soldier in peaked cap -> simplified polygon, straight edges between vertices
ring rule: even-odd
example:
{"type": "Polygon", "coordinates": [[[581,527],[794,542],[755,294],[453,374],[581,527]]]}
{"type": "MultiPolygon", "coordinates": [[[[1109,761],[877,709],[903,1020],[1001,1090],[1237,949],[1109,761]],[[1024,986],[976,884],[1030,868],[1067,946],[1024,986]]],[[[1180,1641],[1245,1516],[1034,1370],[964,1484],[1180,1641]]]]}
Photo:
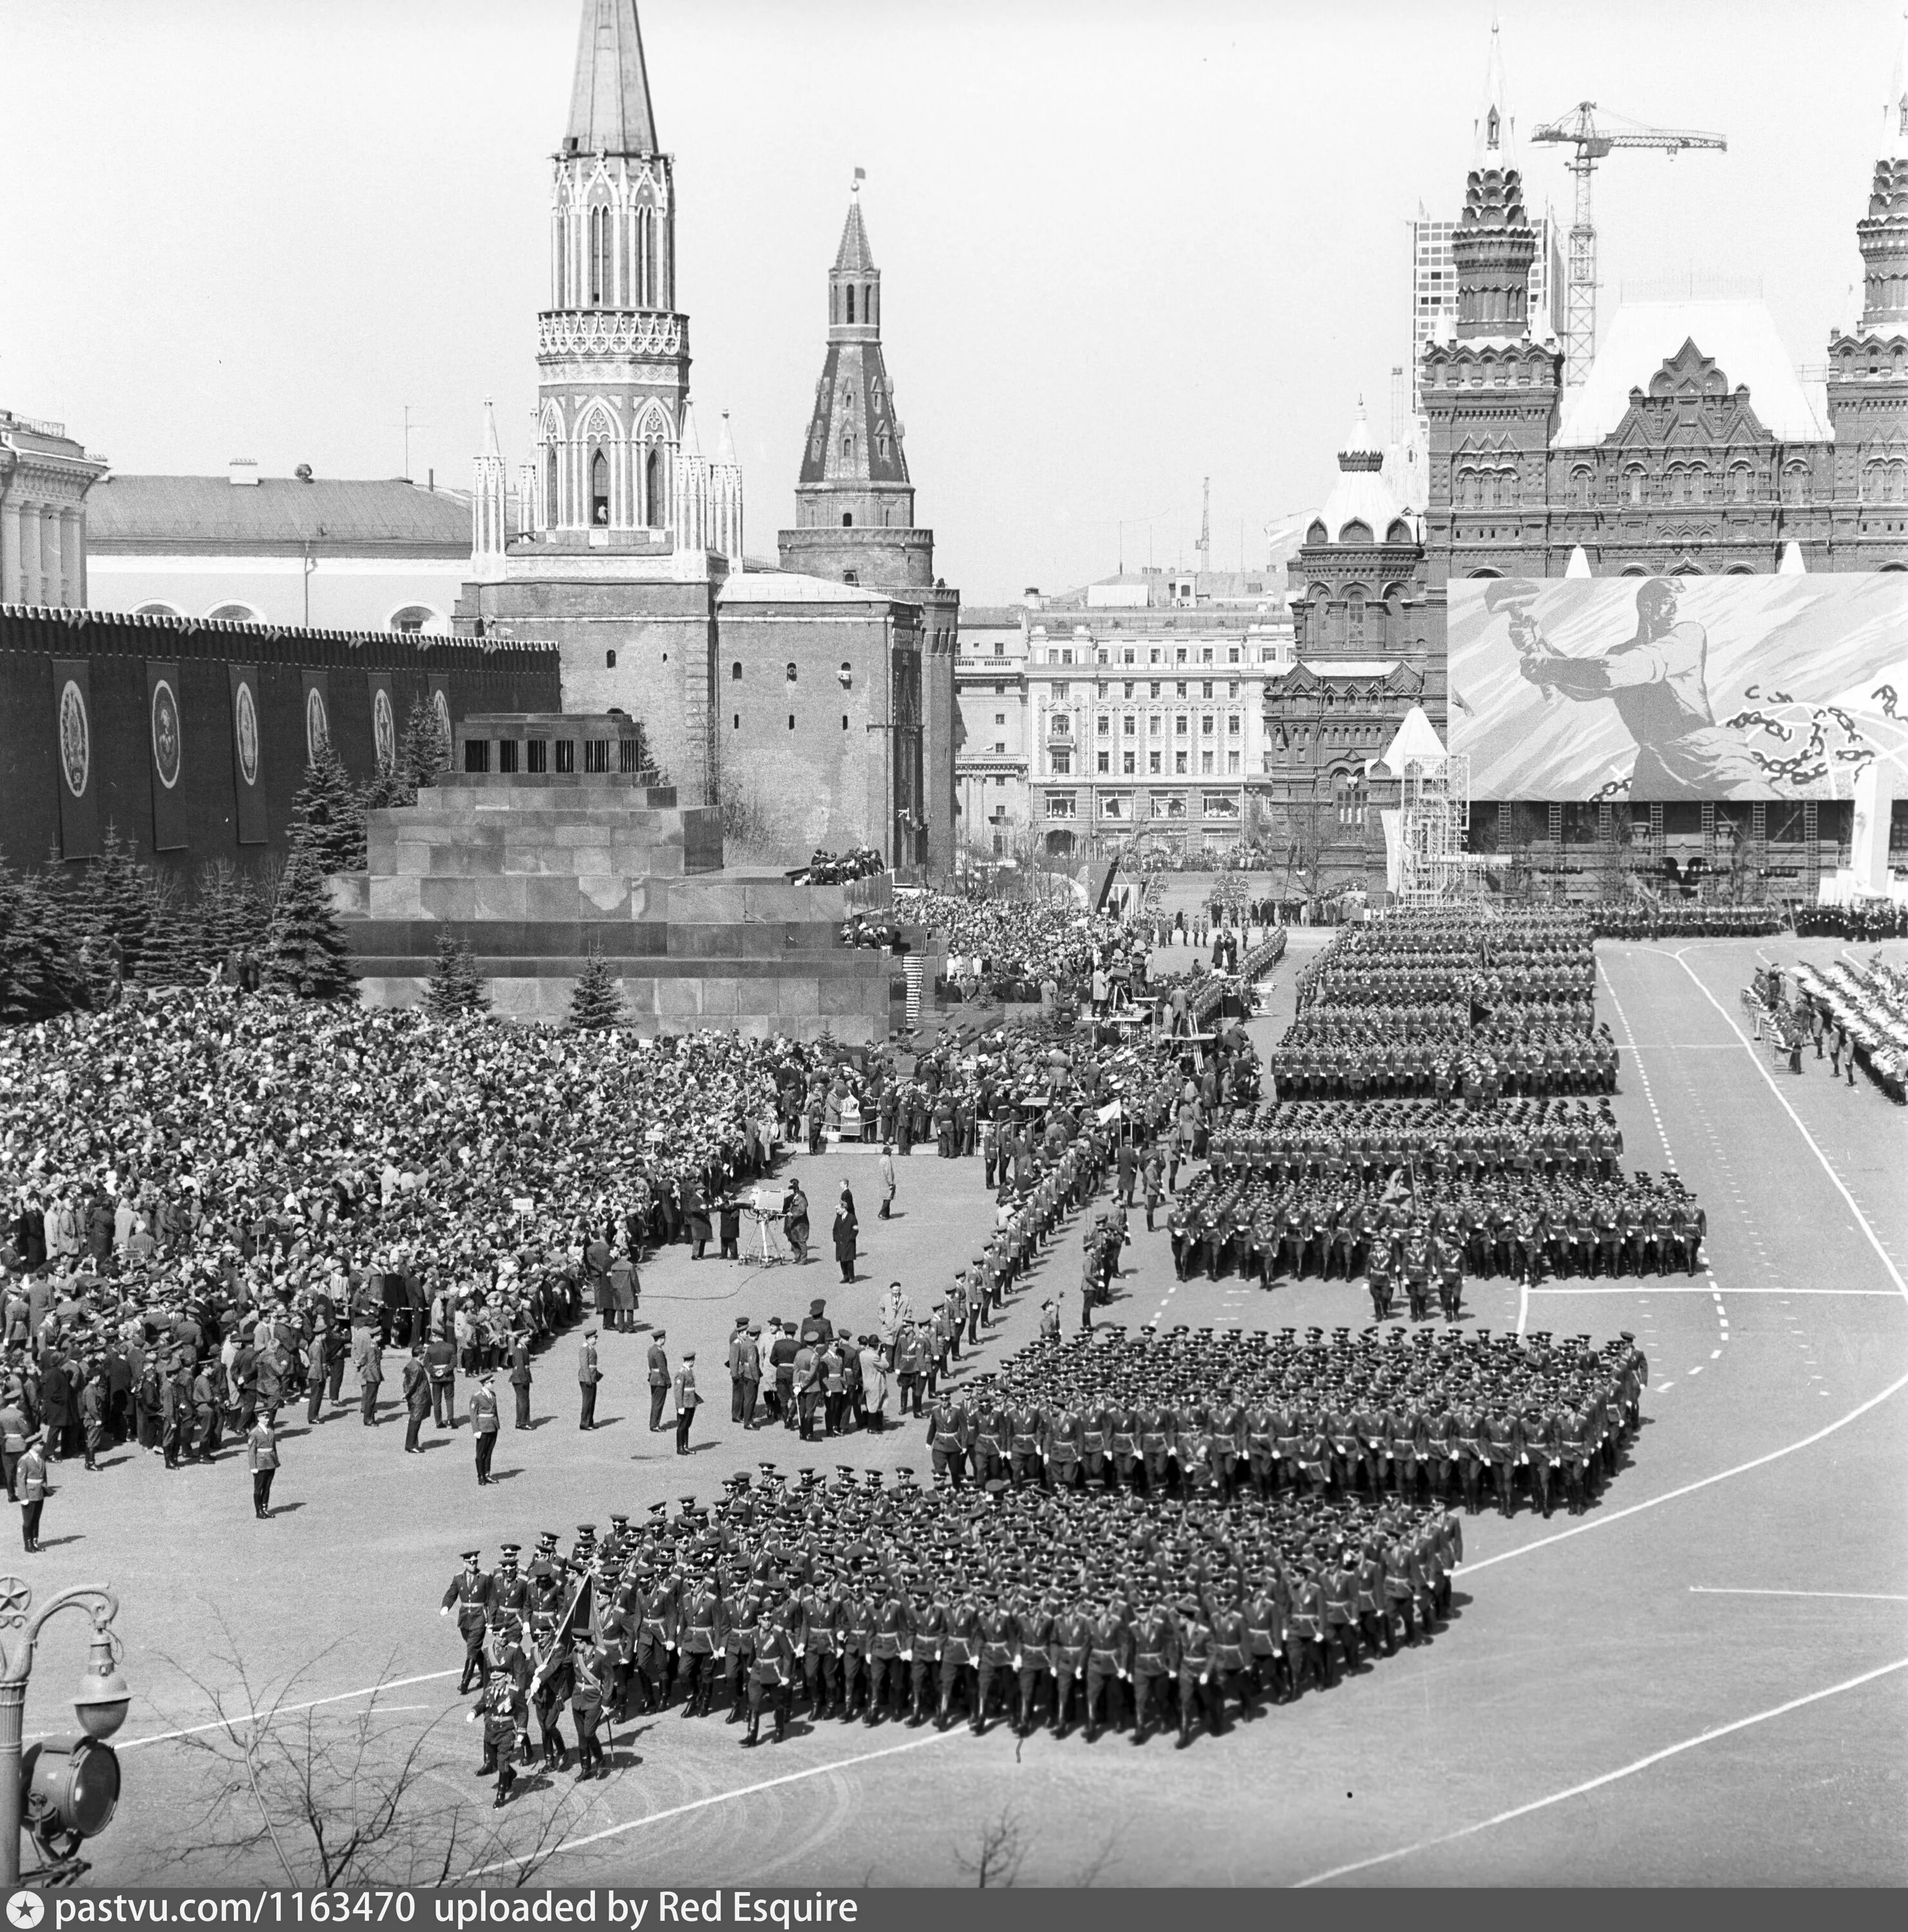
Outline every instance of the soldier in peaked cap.
{"type": "Polygon", "coordinates": [[[492,1598],[492,1578],[480,1569],[480,1550],[472,1550],[463,1553],[464,1569],[452,1580],[443,1595],[440,1615],[456,1612],[458,1630],[465,1645],[465,1658],[458,1694],[468,1694],[473,1672],[482,1686],[488,1686],[490,1670],[484,1652],[484,1639],[492,1598]]]}

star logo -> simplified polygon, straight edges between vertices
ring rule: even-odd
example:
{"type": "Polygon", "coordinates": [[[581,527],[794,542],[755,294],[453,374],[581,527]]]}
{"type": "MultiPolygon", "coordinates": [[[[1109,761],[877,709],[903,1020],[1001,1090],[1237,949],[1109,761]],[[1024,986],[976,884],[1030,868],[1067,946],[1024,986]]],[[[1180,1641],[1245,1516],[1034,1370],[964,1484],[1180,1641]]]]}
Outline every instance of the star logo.
{"type": "Polygon", "coordinates": [[[22,1890],[12,1894],[7,1904],[6,1915],[10,1924],[23,1932],[28,1932],[40,1925],[46,1914],[44,1900],[34,1892],[22,1890]]]}

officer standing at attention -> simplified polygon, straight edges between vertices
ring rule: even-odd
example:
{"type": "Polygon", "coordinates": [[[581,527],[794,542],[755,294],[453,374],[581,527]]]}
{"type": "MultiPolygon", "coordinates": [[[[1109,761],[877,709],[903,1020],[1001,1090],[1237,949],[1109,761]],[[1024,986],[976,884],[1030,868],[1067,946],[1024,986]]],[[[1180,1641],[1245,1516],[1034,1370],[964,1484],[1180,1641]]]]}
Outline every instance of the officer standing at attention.
{"type": "MultiPolygon", "coordinates": [[[[469,1398],[477,1479],[480,1486],[491,1486],[495,1480],[490,1472],[500,1424],[494,1371],[483,1372],[469,1398]]],[[[586,1390],[592,1406],[594,1388],[592,1384],[586,1390]]]]}
{"type": "Polygon", "coordinates": [[[580,1354],[578,1376],[580,1406],[579,1430],[593,1430],[598,1388],[602,1377],[597,1357],[597,1329],[587,1328],[580,1354]]]}
{"type": "Polygon", "coordinates": [[[260,1520],[269,1519],[271,1489],[279,1466],[280,1454],[274,1430],[268,1417],[260,1414],[247,1434],[248,1465],[252,1474],[255,1517],[260,1520]]]}
{"type": "Polygon", "coordinates": [[[686,1351],[682,1367],[674,1379],[674,1391],[676,1412],[676,1452],[680,1456],[688,1454],[688,1439],[694,1416],[702,1400],[694,1383],[695,1351],[686,1351]]]}

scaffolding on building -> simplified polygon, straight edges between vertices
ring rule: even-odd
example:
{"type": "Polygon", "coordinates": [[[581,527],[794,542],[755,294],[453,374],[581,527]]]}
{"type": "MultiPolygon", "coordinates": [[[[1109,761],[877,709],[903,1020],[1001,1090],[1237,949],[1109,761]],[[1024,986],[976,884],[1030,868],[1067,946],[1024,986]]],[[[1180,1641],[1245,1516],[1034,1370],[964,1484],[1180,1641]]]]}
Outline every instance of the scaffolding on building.
{"type": "Polygon", "coordinates": [[[1473,899],[1482,895],[1484,861],[1465,850],[1469,818],[1469,760],[1468,754],[1447,753],[1437,757],[1410,757],[1405,760],[1400,818],[1400,902],[1407,906],[1430,906],[1473,899]]]}

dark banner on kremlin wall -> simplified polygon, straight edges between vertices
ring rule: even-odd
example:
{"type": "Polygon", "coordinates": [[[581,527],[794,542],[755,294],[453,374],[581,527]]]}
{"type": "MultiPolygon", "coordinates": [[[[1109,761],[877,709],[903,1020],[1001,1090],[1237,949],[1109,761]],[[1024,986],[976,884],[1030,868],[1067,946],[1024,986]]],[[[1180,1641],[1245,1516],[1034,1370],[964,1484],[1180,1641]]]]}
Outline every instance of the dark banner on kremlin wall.
{"type": "Polygon", "coordinates": [[[55,728],[59,781],[59,829],[62,856],[68,859],[96,856],[100,850],[99,789],[92,716],[89,660],[55,658],[52,660],[55,728]]]}
{"type": "Polygon", "coordinates": [[[1563,579],[1468,579],[1448,586],[1450,748],[1469,756],[1474,800],[1644,802],[1849,799],[1869,776],[1892,797],[1908,796],[1908,572],[1563,579]]]}
{"type": "Polygon", "coordinates": [[[189,844],[186,796],[180,784],[184,767],[184,732],[183,710],[179,700],[180,680],[178,663],[147,661],[148,737],[151,752],[153,843],[155,852],[183,849],[189,844]]]}
{"type": "Polygon", "coordinates": [[[231,696],[232,750],[236,800],[237,842],[241,844],[265,844],[268,838],[263,770],[262,736],[256,665],[230,664],[227,666],[231,696]]]}

